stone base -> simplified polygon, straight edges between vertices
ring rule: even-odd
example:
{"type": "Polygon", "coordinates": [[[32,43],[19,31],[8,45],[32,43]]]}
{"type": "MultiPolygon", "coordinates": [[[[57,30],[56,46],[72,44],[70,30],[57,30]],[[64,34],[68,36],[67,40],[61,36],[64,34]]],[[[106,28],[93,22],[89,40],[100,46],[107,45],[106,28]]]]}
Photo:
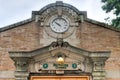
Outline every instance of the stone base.
{"type": "Polygon", "coordinates": [[[15,74],[16,80],[27,80],[29,73],[24,71],[16,71],[15,74]]]}

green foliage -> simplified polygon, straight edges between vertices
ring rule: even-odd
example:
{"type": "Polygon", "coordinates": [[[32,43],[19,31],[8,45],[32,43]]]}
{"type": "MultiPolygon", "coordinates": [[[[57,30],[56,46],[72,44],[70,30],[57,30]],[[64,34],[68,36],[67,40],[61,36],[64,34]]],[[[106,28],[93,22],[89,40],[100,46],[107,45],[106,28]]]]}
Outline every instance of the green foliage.
{"type": "Polygon", "coordinates": [[[115,16],[116,14],[116,19],[113,19],[112,21],[112,25],[116,27],[116,28],[120,28],[120,0],[101,0],[104,4],[102,7],[102,9],[106,11],[106,13],[108,13],[112,11],[115,16]]]}

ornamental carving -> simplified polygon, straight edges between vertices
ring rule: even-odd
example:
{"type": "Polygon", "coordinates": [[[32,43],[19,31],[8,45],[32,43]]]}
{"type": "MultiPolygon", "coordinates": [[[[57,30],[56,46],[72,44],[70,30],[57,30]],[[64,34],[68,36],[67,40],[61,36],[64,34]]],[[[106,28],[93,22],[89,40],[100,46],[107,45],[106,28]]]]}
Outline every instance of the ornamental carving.
{"type": "Polygon", "coordinates": [[[56,39],[58,40],[51,43],[51,48],[50,49],[61,47],[65,48],[69,45],[68,42],[64,42],[63,39],[56,39]]]}
{"type": "Polygon", "coordinates": [[[19,71],[28,71],[28,68],[30,59],[28,58],[16,57],[18,58],[12,58],[15,62],[16,70],[19,71]]]}

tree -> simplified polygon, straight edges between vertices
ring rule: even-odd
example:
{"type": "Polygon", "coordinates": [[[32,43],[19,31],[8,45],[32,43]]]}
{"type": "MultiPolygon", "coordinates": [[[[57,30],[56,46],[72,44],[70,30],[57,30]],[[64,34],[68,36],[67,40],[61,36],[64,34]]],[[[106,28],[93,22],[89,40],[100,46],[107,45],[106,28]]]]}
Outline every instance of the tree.
{"type": "Polygon", "coordinates": [[[105,13],[114,12],[112,13],[117,16],[116,17],[115,19],[112,19],[112,26],[113,26],[120,29],[120,0],[101,0],[104,4],[102,7],[103,10],[107,12],[105,13]]]}

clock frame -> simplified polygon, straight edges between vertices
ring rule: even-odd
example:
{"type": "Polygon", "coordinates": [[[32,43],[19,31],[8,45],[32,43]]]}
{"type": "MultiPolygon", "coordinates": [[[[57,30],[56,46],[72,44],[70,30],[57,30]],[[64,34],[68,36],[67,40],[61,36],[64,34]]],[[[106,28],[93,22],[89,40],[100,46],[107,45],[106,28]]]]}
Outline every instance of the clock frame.
{"type": "Polygon", "coordinates": [[[51,30],[57,33],[62,33],[66,32],[69,28],[69,21],[66,19],[62,17],[55,17],[57,18],[53,18],[50,22],[50,24],[51,30]]]}
{"type": "MultiPolygon", "coordinates": [[[[56,39],[61,38],[65,39],[66,38],[72,35],[74,32],[76,28],[75,26],[79,26],[78,25],[74,20],[72,16],[64,15],[59,16],[56,14],[52,15],[51,15],[46,18],[43,24],[45,29],[45,33],[47,33],[47,35],[51,37],[56,39]],[[62,29],[60,28],[58,28],[58,30],[53,29],[55,27],[51,25],[53,24],[52,23],[58,19],[58,20],[61,19],[64,21],[62,22],[66,22],[67,26],[66,24],[66,29],[64,29],[61,31],[62,30],[59,31],[59,29],[62,29]]],[[[60,24],[55,24],[58,25],[60,24]]]]}

